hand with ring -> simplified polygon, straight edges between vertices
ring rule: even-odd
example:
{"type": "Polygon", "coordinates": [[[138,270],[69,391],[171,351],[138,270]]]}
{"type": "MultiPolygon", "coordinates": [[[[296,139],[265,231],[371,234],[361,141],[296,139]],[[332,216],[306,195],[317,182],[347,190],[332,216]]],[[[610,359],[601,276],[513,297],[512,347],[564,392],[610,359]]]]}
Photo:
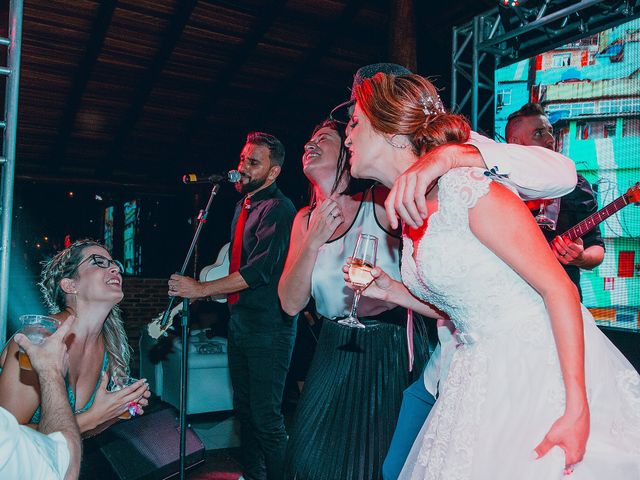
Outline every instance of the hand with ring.
{"type": "Polygon", "coordinates": [[[203,287],[201,283],[194,279],[189,277],[173,274],[168,281],[169,291],[169,296],[178,296],[184,298],[195,299],[207,296],[202,292],[203,287]]]}
{"type": "Polygon", "coordinates": [[[341,209],[337,203],[332,199],[328,198],[321,202],[309,213],[310,217],[306,240],[315,248],[319,248],[327,242],[331,237],[340,224],[344,223],[344,220],[341,209]]]}
{"type": "Polygon", "coordinates": [[[576,264],[574,263],[579,262],[583,259],[584,245],[582,239],[578,239],[574,242],[567,238],[556,236],[551,243],[551,248],[559,262],[563,265],[576,264]]]}

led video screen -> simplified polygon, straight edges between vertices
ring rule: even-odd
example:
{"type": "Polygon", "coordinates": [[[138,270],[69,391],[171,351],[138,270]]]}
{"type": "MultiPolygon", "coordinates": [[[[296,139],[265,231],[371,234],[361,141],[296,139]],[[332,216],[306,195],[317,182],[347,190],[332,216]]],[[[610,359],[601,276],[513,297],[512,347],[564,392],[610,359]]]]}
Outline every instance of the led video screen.
{"type": "MultiPolygon", "coordinates": [[[[497,139],[503,140],[507,117],[528,102],[537,102],[542,105],[553,127],[557,150],[573,160],[578,171],[592,186],[600,209],[619,198],[640,181],[640,18],[496,70],[495,75],[495,130],[497,139]]],[[[583,270],[580,279],[584,303],[599,321],[616,327],[640,329],[640,206],[629,204],[600,223],[606,251],[603,263],[591,271],[583,270]]]]}

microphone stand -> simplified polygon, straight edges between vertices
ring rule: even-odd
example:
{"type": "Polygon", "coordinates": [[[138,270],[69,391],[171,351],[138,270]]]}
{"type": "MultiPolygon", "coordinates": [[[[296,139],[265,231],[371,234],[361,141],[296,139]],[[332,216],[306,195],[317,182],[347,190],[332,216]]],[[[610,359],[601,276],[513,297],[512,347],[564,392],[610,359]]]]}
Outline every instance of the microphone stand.
{"type": "MultiPolygon", "coordinates": [[[[180,378],[180,402],[179,415],[180,437],[180,463],[179,468],[180,480],[184,480],[186,459],[186,421],[187,399],[187,378],[189,335],[189,299],[184,297],[181,313],[182,348],[180,378]]],[[[220,187],[220,183],[214,183],[212,187],[209,199],[204,209],[200,211],[197,219],[198,223],[190,246],[179,274],[184,275],[196,245],[203,226],[206,222],[209,211],[215,197],[220,187]]],[[[169,315],[172,308],[175,297],[169,297],[169,303],[161,322],[161,327],[164,328],[167,324],[169,315]]]]}

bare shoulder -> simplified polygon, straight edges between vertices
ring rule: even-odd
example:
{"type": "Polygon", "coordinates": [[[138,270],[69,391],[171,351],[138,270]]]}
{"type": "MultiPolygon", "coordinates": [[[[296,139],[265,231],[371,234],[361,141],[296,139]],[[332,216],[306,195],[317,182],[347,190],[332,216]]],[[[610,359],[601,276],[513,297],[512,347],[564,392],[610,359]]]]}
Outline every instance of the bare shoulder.
{"type": "Polygon", "coordinates": [[[482,230],[488,229],[494,233],[509,228],[517,230],[522,234],[536,235],[540,234],[540,230],[524,202],[511,190],[498,182],[490,181],[488,193],[478,200],[474,208],[469,210],[469,220],[471,228],[477,233],[482,230]]]}
{"type": "Polygon", "coordinates": [[[309,219],[312,210],[309,206],[305,206],[298,211],[295,217],[292,225],[291,234],[291,242],[294,243],[303,236],[305,235],[308,229],[309,219]]]}
{"type": "Polygon", "coordinates": [[[12,339],[6,346],[3,354],[4,360],[0,377],[0,406],[11,412],[17,419],[20,424],[27,424],[40,402],[39,385],[37,375],[34,371],[21,370],[18,361],[18,346],[12,339]]]}
{"type": "Polygon", "coordinates": [[[512,208],[516,208],[524,211],[528,211],[524,203],[514,192],[504,185],[495,181],[488,181],[488,193],[478,200],[479,207],[491,205],[495,207],[512,208]]]}
{"type": "MultiPolygon", "coordinates": [[[[0,368],[4,370],[6,362],[16,355],[18,350],[18,346],[12,339],[7,342],[0,356],[0,368]]],[[[6,365],[9,366],[9,364],[6,365]]]]}
{"type": "Polygon", "coordinates": [[[305,206],[298,211],[294,219],[293,225],[293,229],[301,229],[306,232],[308,223],[312,210],[311,206],[305,206]]]}

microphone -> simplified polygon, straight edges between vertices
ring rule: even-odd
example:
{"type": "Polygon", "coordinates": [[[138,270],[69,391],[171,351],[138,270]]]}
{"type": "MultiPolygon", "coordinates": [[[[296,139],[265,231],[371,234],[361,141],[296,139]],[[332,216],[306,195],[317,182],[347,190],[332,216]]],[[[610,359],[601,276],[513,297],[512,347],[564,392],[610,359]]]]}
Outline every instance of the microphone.
{"type": "Polygon", "coordinates": [[[219,183],[226,182],[234,183],[238,182],[241,178],[241,174],[236,170],[232,170],[225,173],[220,174],[206,175],[200,175],[192,173],[187,174],[182,177],[183,184],[219,183]]]}

